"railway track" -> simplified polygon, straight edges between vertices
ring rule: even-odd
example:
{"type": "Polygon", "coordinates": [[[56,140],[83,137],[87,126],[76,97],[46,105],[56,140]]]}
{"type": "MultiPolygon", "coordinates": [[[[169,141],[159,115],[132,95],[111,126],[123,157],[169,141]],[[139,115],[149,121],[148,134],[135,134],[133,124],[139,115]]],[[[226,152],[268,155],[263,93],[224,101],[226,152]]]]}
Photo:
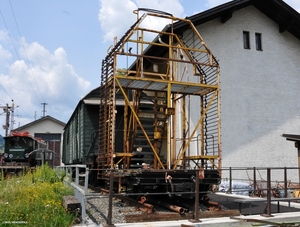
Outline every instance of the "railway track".
{"type": "MultiPolygon", "coordinates": [[[[178,196],[171,197],[167,196],[163,197],[159,196],[139,196],[137,199],[122,195],[114,195],[113,202],[113,223],[126,223],[149,222],[157,221],[178,220],[194,219],[194,207],[195,209],[194,200],[185,198],[178,196]],[[181,206],[177,205],[181,203],[181,206]]],[[[208,196],[205,201],[203,201],[199,204],[198,217],[200,218],[210,218],[223,217],[236,216],[240,215],[239,210],[229,210],[225,207],[221,206],[216,202],[210,201],[208,196]]],[[[91,204],[88,206],[93,209],[93,212],[89,212],[93,221],[100,224],[99,218],[105,220],[105,216],[107,212],[107,205],[102,205],[106,211],[95,208],[99,205],[91,205],[93,201],[90,200],[91,204]]],[[[97,190],[103,194],[108,194],[108,190],[102,189],[97,190]]],[[[94,200],[96,204],[100,200],[94,200]]]]}

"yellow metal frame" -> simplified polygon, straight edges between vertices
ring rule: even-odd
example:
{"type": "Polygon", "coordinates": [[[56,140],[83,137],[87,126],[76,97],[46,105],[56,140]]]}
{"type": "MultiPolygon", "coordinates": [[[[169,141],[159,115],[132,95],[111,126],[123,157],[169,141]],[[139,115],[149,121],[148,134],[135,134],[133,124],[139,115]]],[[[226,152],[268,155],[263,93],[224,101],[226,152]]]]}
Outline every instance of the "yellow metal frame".
{"type": "Polygon", "coordinates": [[[100,123],[105,129],[107,136],[99,137],[100,150],[99,157],[107,157],[108,162],[101,164],[99,160],[99,167],[114,167],[120,164],[124,159],[133,157],[132,144],[130,137],[130,132],[135,130],[139,126],[142,130],[145,137],[153,153],[155,160],[154,168],[171,168],[175,169],[184,166],[186,161],[193,161],[200,160],[203,164],[205,160],[209,160],[213,168],[221,168],[220,98],[219,77],[219,64],[191,21],[187,19],[178,18],[169,14],[148,12],[139,17],[140,11],[136,9],[137,21],[119,41],[115,43],[103,62],[101,83],[104,90],[100,96],[103,116],[100,116],[100,123]],[[166,136],[154,130],[155,138],[150,138],[150,132],[143,127],[138,114],[139,109],[141,92],[145,93],[154,92],[166,94],[166,136]],[[123,143],[124,150],[121,154],[114,151],[114,133],[116,109],[115,95],[117,91],[121,91],[125,100],[124,109],[124,130],[123,143]],[[194,129],[190,131],[190,123],[186,118],[187,107],[186,98],[192,96],[201,97],[200,108],[200,117],[194,129]],[[142,27],[142,22],[148,17],[168,19],[171,23],[164,30],[160,31],[142,27]],[[174,115],[177,108],[182,109],[181,125],[181,126],[183,141],[180,147],[175,150],[175,128],[178,116],[174,115]],[[188,151],[192,140],[199,130],[201,134],[201,155],[189,155],[188,151]],[[199,78],[191,82],[178,79],[179,67],[185,65],[192,68],[193,76],[199,78]],[[162,159],[152,140],[166,139],[167,162],[162,159]],[[207,119],[212,116],[217,119],[213,136],[213,141],[208,141],[208,131],[203,124],[209,124],[207,119]],[[135,59],[131,67],[127,69],[118,68],[118,60],[120,56],[135,59]],[[163,65],[159,72],[145,68],[145,62],[154,62],[163,65]],[[186,24],[186,31],[182,32],[182,37],[176,33],[175,24],[186,24]],[[208,149],[208,143],[217,148],[217,155],[206,154],[208,149]],[[148,51],[154,49],[164,50],[165,55],[156,55],[148,51]],[[147,40],[147,33],[156,34],[156,38],[151,41],[147,40]],[[134,53],[128,48],[131,44],[136,44],[134,53]],[[181,107],[177,106],[176,101],[182,99],[181,107]],[[132,101],[127,93],[132,92],[134,96],[132,101]],[[210,110],[213,105],[216,111],[210,110]],[[114,161],[115,156],[121,159],[114,161]],[[177,151],[178,157],[174,157],[177,151]],[[159,40],[163,37],[164,41],[159,40]]]}

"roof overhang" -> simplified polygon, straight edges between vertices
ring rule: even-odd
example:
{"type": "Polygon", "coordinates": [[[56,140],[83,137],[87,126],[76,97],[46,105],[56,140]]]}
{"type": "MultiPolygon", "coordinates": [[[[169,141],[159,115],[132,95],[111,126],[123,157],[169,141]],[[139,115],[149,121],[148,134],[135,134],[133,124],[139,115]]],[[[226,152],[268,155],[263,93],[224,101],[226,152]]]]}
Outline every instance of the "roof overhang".
{"type": "MultiPolygon", "coordinates": [[[[232,17],[234,12],[242,8],[252,5],[267,16],[272,20],[278,24],[280,34],[286,30],[299,39],[300,39],[300,15],[297,11],[281,0],[234,0],[213,8],[186,18],[191,20],[195,26],[220,17],[220,23],[226,23],[232,17]]],[[[182,23],[179,22],[174,24],[174,29],[181,32],[187,29],[182,23]]]]}
{"type": "MultiPolygon", "coordinates": [[[[84,99],[83,101],[85,105],[98,105],[99,107],[100,103],[100,99],[97,100],[93,99],[84,99]]],[[[116,100],[116,106],[124,106],[125,104],[125,100],[116,100]]],[[[132,103],[131,101],[130,103],[132,103]]]]}
{"type": "Polygon", "coordinates": [[[85,99],[83,100],[84,104],[89,105],[100,105],[100,99],[85,99]]]}
{"type": "Polygon", "coordinates": [[[300,142],[300,135],[292,134],[284,134],[281,136],[286,138],[286,140],[297,142],[300,142]]]}

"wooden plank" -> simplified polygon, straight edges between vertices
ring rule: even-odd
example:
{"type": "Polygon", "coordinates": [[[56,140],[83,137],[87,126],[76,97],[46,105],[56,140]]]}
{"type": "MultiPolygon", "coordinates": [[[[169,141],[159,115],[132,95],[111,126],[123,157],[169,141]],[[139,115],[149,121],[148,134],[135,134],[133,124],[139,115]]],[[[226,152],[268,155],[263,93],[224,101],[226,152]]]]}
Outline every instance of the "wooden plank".
{"type": "Polygon", "coordinates": [[[72,213],[78,213],[78,215],[81,211],[81,205],[79,201],[77,200],[75,196],[64,196],[63,199],[63,205],[66,210],[72,213]]]}

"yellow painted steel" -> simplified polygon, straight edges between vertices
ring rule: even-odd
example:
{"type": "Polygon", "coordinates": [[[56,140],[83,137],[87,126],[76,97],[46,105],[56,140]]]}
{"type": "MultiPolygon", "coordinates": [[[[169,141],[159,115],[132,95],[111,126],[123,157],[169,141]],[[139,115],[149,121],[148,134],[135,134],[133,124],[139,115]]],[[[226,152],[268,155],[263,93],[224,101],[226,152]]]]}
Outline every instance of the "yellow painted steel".
{"type": "Polygon", "coordinates": [[[156,152],[155,149],[152,144],[147,133],[143,127],[143,126],[140,121],[139,118],[134,109],[130,103],[130,102],[119,81],[117,77],[116,80],[116,81],[119,86],[120,89],[124,96],[125,100],[130,108],[131,108],[131,110],[134,116],[136,121],[137,121],[141,128],[151,148],[154,154],[162,168],[165,169],[165,168],[160,158],[156,152]]]}
{"type": "MultiPolygon", "coordinates": [[[[219,64],[193,24],[190,20],[175,17],[169,14],[147,12],[140,17],[140,11],[136,9],[137,21],[111,49],[102,68],[111,68],[110,63],[114,64],[113,71],[107,70],[106,81],[113,87],[114,93],[113,98],[103,94],[102,98],[115,99],[115,93],[120,90],[125,101],[124,110],[124,130],[123,143],[124,151],[120,153],[113,153],[118,157],[122,157],[115,165],[127,158],[131,159],[134,137],[131,133],[135,134],[138,124],[141,129],[159,165],[153,168],[178,168],[185,167],[185,162],[200,160],[202,166],[205,160],[209,160],[214,168],[221,168],[221,122],[220,111],[219,64]],[[164,93],[166,104],[164,108],[165,118],[163,123],[166,127],[163,131],[159,131],[158,125],[161,120],[156,112],[153,129],[145,128],[138,115],[142,95],[150,97],[153,92],[157,101],[157,93],[164,93]],[[170,21],[168,27],[161,31],[142,27],[142,22],[148,17],[153,17],[166,19],[170,21]],[[186,99],[194,96],[200,99],[199,106],[199,119],[195,120],[196,124],[193,129],[188,118],[188,114],[196,105],[187,106],[186,99]],[[189,154],[188,150],[196,133],[200,134],[199,139],[200,155],[189,154]],[[213,137],[213,141],[208,141],[209,132],[205,124],[209,124],[209,116],[217,120],[213,137]],[[135,60],[129,68],[118,67],[117,57],[135,60]],[[174,29],[174,23],[184,23],[187,30],[179,35],[174,29]],[[217,149],[217,155],[212,155],[207,153],[208,148],[204,146],[209,143],[212,147],[212,154],[217,149]],[[147,34],[153,34],[157,35],[153,41],[149,41],[147,34]],[[178,108],[182,111],[181,117],[175,115],[179,113],[178,108]],[[133,97],[130,101],[129,92],[133,93],[133,97]],[[181,72],[183,64],[185,68],[184,72],[181,72]],[[156,70],[150,67],[155,64],[156,70]],[[158,50],[153,52],[148,51],[152,49],[158,50]],[[165,153],[160,155],[160,149],[165,153]],[[167,160],[162,159],[163,154],[167,160]],[[157,145],[159,140],[162,145],[157,145]],[[175,102],[181,98],[181,102],[175,102]],[[183,141],[179,145],[177,141],[183,141]],[[192,77],[191,81],[187,77],[192,77]],[[215,110],[211,110],[212,105],[215,110]],[[181,161],[184,165],[179,165],[181,161]],[[177,130],[178,126],[182,129],[177,130]]],[[[115,118],[106,121],[114,121],[107,125],[114,131],[115,118]]],[[[115,104],[114,99],[103,103],[107,105],[115,104]]],[[[107,139],[114,139],[114,135],[107,139]]],[[[113,166],[113,158],[111,161],[111,166],[113,166]]],[[[115,144],[111,140],[109,144],[115,144]]]]}
{"type": "Polygon", "coordinates": [[[201,116],[201,117],[198,122],[196,126],[189,139],[188,140],[187,144],[186,144],[181,153],[179,156],[179,157],[176,161],[174,165],[174,168],[172,169],[176,169],[177,166],[182,159],[183,155],[185,154],[186,150],[192,139],[198,127],[199,127],[203,120],[204,116],[207,111],[213,100],[216,96],[217,95],[217,91],[216,91],[211,99],[209,105],[208,103],[208,107],[204,110],[204,112],[201,116]]]}
{"type": "MultiPolygon", "coordinates": [[[[172,92],[171,89],[169,91],[167,86],[171,86],[169,88],[172,88],[172,85],[180,85],[182,88],[187,89],[191,87],[196,87],[200,89],[196,92],[190,93],[185,93],[187,96],[187,94],[192,95],[202,95],[201,90],[203,90],[208,89],[210,93],[211,92],[218,89],[218,85],[214,85],[197,83],[187,82],[175,81],[156,79],[150,78],[146,78],[130,76],[116,75],[116,79],[117,77],[120,82],[121,79],[125,79],[129,81],[140,81],[149,82],[149,84],[152,83],[164,84],[164,88],[159,91],[164,91],[164,90],[171,93],[176,93],[180,94],[183,93],[183,89],[180,93],[176,92],[172,92]]],[[[147,87],[133,87],[129,86],[132,84],[128,84],[130,85],[124,87],[125,88],[138,89],[147,90],[147,87]]],[[[123,87],[121,84],[120,83],[120,87],[123,87]]]]}

